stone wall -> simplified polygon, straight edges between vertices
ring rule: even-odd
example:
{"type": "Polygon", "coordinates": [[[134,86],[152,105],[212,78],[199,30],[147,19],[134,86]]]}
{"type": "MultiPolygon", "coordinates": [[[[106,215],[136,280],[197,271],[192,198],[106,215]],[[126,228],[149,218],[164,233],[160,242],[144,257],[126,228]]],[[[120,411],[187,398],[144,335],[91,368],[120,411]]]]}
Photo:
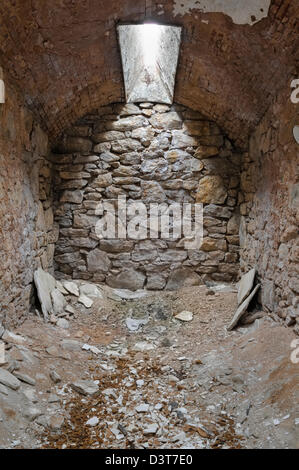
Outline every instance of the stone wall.
{"type": "Polygon", "coordinates": [[[6,103],[0,105],[0,254],[0,321],[8,325],[17,324],[29,310],[33,292],[33,273],[36,267],[41,265],[46,269],[52,269],[55,238],[53,234],[53,212],[51,208],[51,164],[45,159],[48,149],[48,141],[47,137],[24,106],[15,89],[10,88],[9,80],[5,80],[6,86],[6,103]]]}
{"type": "Polygon", "coordinates": [[[241,219],[240,232],[241,254],[241,268],[243,272],[252,267],[256,267],[262,286],[259,300],[265,310],[285,320],[287,325],[296,325],[295,329],[299,332],[299,192],[299,170],[298,145],[293,138],[292,131],[293,127],[297,122],[296,112],[298,107],[291,103],[290,98],[291,88],[288,87],[276,100],[250,139],[249,153],[244,158],[244,163],[241,176],[241,186],[243,194],[240,204],[241,219]]]}
{"type": "Polygon", "coordinates": [[[238,272],[239,229],[238,200],[241,157],[215,123],[208,121],[199,113],[177,105],[171,107],[144,102],[138,106],[117,104],[100,108],[96,113],[86,116],[64,134],[53,155],[52,159],[55,164],[55,219],[61,228],[55,256],[57,275],[104,282],[113,287],[137,289],[145,286],[150,289],[176,288],[183,283],[198,284],[206,280],[219,281],[230,281],[235,280],[238,272]],[[178,240],[99,240],[95,233],[95,226],[97,221],[96,208],[100,201],[116,198],[120,195],[125,195],[129,201],[141,201],[147,203],[204,202],[205,221],[204,242],[200,250],[185,250],[183,244],[178,240]]]}

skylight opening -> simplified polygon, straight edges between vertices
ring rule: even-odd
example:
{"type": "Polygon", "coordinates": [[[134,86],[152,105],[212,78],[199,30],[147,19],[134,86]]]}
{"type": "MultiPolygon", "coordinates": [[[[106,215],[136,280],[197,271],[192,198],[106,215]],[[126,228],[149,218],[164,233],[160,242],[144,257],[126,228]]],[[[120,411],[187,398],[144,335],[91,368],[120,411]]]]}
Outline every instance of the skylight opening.
{"type": "Polygon", "coordinates": [[[178,60],[181,36],[181,27],[173,26],[167,26],[148,23],[140,25],[122,25],[118,26],[118,34],[121,52],[126,98],[126,102],[141,102],[148,101],[171,104],[173,101],[175,78],[178,60]]]}

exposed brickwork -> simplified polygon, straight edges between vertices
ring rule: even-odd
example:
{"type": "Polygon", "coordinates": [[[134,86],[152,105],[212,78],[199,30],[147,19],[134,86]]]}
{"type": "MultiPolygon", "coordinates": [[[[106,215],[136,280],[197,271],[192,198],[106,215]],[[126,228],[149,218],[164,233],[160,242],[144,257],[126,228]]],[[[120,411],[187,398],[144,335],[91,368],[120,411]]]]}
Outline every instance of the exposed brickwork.
{"type": "Polygon", "coordinates": [[[6,104],[0,106],[0,118],[1,122],[0,131],[0,321],[8,325],[15,324],[26,314],[28,314],[33,288],[32,282],[34,269],[39,266],[49,270],[53,265],[53,258],[55,238],[52,228],[53,222],[53,214],[51,206],[51,165],[46,159],[48,148],[48,141],[47,137],[24,106],[21,99],[13,89],[6,86],[6,104]]]}
{"type": "Polygon", "coordinates": [[[240,202],[241,220],[241,265],[242,271],[246,271],[249,267],[256,267],[262,285],[260,301],[264,309],[273,313],[286,320],[287,325],[295,324],[299,333],[299,160],[298,145],[293,138],[292,131],[297,115],[297,108],[290,100],[290,90],[288,86],[282,95],[278,97],[250,139],[250,146],[249,153],[244,160],[243,169],[241,176],[241,186],[244,195],[240,202]]]}
{"type": "Polygon", "coordinates": [[[144,21],[145,18],[167,23],[181,24],[183,28],[182,43],[175,94],[175,101],[200,111],[218,123],[232,139],[244,147],[248,135],[266,111],[277,91],[281,89],[294,71],[298,57],[298,45],[297,22],[299,6],[298,1],[272,0],[269,16],[253,26],[234,24],[230,18],[221,14],[203,14],[198,11],[182,16],[173,17],[173,4],[171,0],[145,2],[141,0],[114,0],[100,3],[96,0],[77,2],[54,0],[35,1],[31,3],[21,0],[2,0],[0,7],[0,60],[25,95],[28,104],[43,120],[44,125],[54,137],[58,135],[83,115],[107,103],[123,101],[124,97],[121,66],[115,27],[117,22],[144,21]]]}

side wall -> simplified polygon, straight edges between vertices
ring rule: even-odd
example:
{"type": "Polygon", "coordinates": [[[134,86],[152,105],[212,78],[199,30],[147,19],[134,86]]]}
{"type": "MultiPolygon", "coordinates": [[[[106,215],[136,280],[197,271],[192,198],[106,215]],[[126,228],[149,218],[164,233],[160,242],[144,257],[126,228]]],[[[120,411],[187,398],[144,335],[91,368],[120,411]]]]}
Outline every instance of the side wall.
{"type": "Polygon", "coordinates": [[[241,270],[244,272],[252,267],[256,267],[262,287],[259,299],[264,309],[286,320],[287,325],[298,323],[295,329],[299,330],[299,238],[298,234],[299,222],[299,147],[293,137],[292,130],[294,125],[299,123],[295,120],[298,106],[291,103],[290,98],[291,88],[282,93],[268,112],[250,139],[249,155],[245,157],[241,178],[241,186],[243,193],[240,209],[242,215],[240,230],[241,258],[241,270]]]}
{"type": "Polygon", "coordinates": [[[55,237],[52,230],[53,226],[53,212],[51,206],[51,164],[45,159],[48,151],[48,141],[47,137],[23,105],[15,90],[10,87],[6,79],[6,104],[0,104],[0,273],[0,321],[8,325],[15,325],[28,313],[33,293],[33,272],[38,266],[42,266],[46,269],[51,269],[53,265],[53,258],[55,237]]]}

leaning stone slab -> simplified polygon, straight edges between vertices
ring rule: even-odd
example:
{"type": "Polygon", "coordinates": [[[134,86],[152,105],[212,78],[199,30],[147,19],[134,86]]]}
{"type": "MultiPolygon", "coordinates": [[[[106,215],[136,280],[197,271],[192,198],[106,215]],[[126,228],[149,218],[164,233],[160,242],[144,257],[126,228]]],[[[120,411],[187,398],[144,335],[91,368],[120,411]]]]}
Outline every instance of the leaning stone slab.
{"type": "Polygon", "coordinates": [[[251,301],[260,287],[261,285],[262,284],[258,284],[254,289],[252,292],[238,308],[231,322],[227,328],[228,331],[232,330],[237,324],[246,311],[251,301]]]}
{"type": "Polygon", "coordinates": [[[256,272],[255,268],[253,268],[241,278],[239,285],[238,294],[238,298],[237,296],[238,301],[238,305],[241,305],[243,302],[248,296],[253,288],[254,280],[256,272]]]}
{"type": "Polygon", "coordinates": [[[19,380],[13,375],[8,371],[3,369],[0,369],[0,384],[1,384],[12,389],[13,390],[18,390],[21,384],[19,380]]]}
{"type": "Polygon", "coordinates": [[[43,270],[43,269],[39,268],[34,274],[34,279],[37,290],[38,297],[41,305],[43,316],[47,321],[49,314],[53,313],[52,312],[53,308],[51,297],[51,292],[56,288],[56,282],[53,276],[43,270]]]}

